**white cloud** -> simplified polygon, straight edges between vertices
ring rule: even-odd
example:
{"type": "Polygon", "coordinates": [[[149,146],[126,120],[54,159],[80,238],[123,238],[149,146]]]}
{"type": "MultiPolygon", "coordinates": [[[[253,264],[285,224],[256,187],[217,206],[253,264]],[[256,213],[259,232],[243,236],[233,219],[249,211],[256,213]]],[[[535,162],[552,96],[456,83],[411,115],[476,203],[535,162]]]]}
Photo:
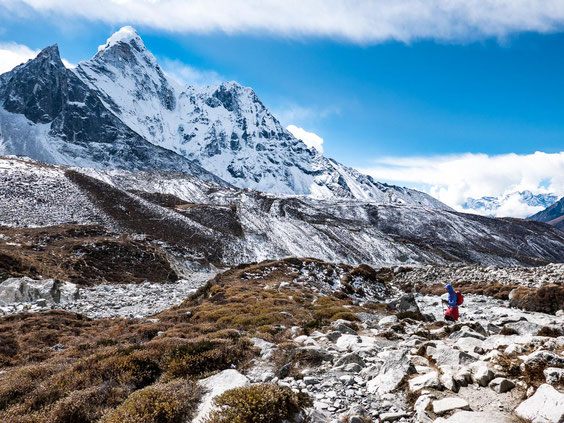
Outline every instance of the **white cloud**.
{"type": "Polygon", "coordinates": [[[102,21],[113,24],[125,24],[142,25],[167,31],[188,32],[200,32],[223,31],[227,33],[243,33],[264,32],[289,37],[315,36],[343,39],[361,43],[375,43],[390,40],[410,41],[425,38],[444,40],[457,40],[478,39],[484,37],[503,37],[512,33],[526,31],[549,32],[561,29],[564,23],[564,1],[558,0],[326,0],[124,0],[3,0],[3,4],[15,15],[25,15],[31,10],[48,15],[53,14],[70,18],[79,17],[94,21],[102,21]]]}
{"type": "MultiPolygon", "coordinates": [[[[24,45],[11,42],[6,43],[0,43],[0,74],[10,71],[15,67],[31,59],[35,58],[40,51],[32,49],[24,45]]],[[[66,68],[72,68],[76,66],[63,58],[62,61],[66,68]]]]}
{"type": "Polygon", "coordinates": [[[279,121],[286,125],[292,123],[310,123],[316,120],[327,118],[328,116],[340,114],[340,109],[337,107],[330,107],[320,108],[312,106],[307,107],[295,104],[282,104],[272,108],[272,113],[276,116],[279,121]]]}
{"type": "Polygon", "coordinates": [[[204,70],[193,67],[180,61],[167,58],[163,58],[160,62],[163,68],[167,74],[179,82],[188,85],[194,85],[201,86],[219,84],[227,79],[223,77],[218,73],[212,70],[204,70]]]}
{"type": "MultiPolygon", "coordinates": [[[[529,190],[534,193],[553,193],[559,196],[564,196],[564,152],[550,154],[542,152],[527,155],[507,154],[502,155],[468,154],[425,157],[387,157],[376,161],[374,166],[359,170],[381,180],[416,187],[424,190],[448,205],[459,210],[467,198],[480,198],[486,196],[502,196],[518,191],[529,190]]],[[[508,203],[504,208],[497,211],[496,215],[527,216],[529,212],[515,200],[508,203]]]]}
{"type": "Polygon", "coordinates": [[[294,125],[287,126],[287,130],[293,134],[295,138],[302,140],[310,149],[314,148],[321,153],[323,153],[323,142],[324,142],[323,138],[312,132],[309,132],[301,128],[294,125]]]}
{"type": "Polygon", "coordinates": [[[28,47],[27,46],[15,43],[0,43],[0,74],[7,72],[20,64],[25,62],[30,59],[34,58],[39,52],[39,50],[33,50],[28,47]]]}

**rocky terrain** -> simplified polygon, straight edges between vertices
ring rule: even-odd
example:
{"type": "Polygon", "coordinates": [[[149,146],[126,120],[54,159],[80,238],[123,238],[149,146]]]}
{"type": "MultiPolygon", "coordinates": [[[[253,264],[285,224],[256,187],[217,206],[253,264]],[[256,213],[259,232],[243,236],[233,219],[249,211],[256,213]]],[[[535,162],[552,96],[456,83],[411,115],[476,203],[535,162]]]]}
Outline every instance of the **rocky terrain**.
{"type": "MultiPolygon", "coordinates": [[[[131,302],[143,303],[144,297],[153,296],[158,311],[159,297],[170,284],[141,284],[128,300],[115,298],[112,306],[103,302],[101,292],[109,288],[113,297],[126,297],[129,287],[101,285],[76,295],[69,285],[57,287],[61,293],[59,302],[47,299],[28,302],[28,311],[0,317],[0,362],[5,363],[0,376],[0,417],[5,421],[69,421],[68,416],[88,416],[81,421],[112,421],[127,410],[138,420],[157,397],[170,401],[170,412],[186,421],[205,422],[209,412],[218,421],[230,421],[228,415],[242,416],[248,406],[255,417],[269,409],[291,414],[291,421],[330,422],[486,422],[560,422],[564,416],[564,312],[561,308],[551,314],[511,307],[509,300],[487,293],[466,292],[460,320],[455,326],[442,322],[441,295],[415,291],[405,282],[420,277],[430,286],[446,277],[457,287],[473,274],[478,281],[490,272],[498,275],[502,284],[512,285],[524,276],[531,292],[526,301],[534,304],[545,286],[562,286],[563,267],[551,265],[539,268],[441,267],[401,268],[336,265],[314,260],[289,259],[244,266],[221,273],[207,283],[193,278],[189,289],[200,288],[178,305],[151,316],[148,308],[136,318],[92,320],[64,310],[39,311],[54,308],[73,310],[98,318],[98,304],[124,317],[131,302]],[[169,399],[167,392],[180,378],[199,380],[186,394],[169,399]],[[257,390],[270,399],[264,404],[245,401],[257,390]],[[142,400],[149,391],[160,394],[142,400]],[[95,372],[104,372],[106,379],[98,379],[95,372]],[[87,401],[96,391],[96,401],[87,401]]],[[[14,285],[14,279],[0,286],[6,300],[6,285],[14,285]]]]}

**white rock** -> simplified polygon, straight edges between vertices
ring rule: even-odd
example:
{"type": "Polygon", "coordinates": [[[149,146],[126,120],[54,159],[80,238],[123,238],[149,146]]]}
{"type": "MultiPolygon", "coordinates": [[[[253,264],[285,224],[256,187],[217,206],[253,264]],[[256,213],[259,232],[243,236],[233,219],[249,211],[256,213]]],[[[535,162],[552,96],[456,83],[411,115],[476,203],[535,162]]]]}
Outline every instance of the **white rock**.
{"type": "Polygon", "coordinates": [[[368,392],[373,393],[385,394],[393,391],[399,387],[405,378],[410,374],[415,373],[415,368],[407,356],[406,351],[386,351],[385,360],[381,367],[377,376],[371,380],[366,385],[368,392]]]}
{"type": "Polygon", "coordinates": [[[398,320],[397,316],[393,315],[389,315],[391,316],[387,316],[381,319],[380,320],[378,324],[381,326],[389,326],[393,325],[398,322],[398,320]]]}
{"type": "Polygon", "coordinates": [[[68,282],[53,280],[55,279],[36,280],[26,277],[20,278],[10,278],[0,283],[0,300],[6,303],[28,302],[32,302],[40,299],[44,299],[52,303],[58,303],[65,304],[76,300],[78,295],[78,289],[76,285],[68,282]]]}
{"type": "Polygon", "coordinates": [[[532,423],[561,423],[564,419],[564,395],[548,384],[542,384],[532,396],[520,404],[515,411],[518,416],[532,423]]]}
{"type": "Polygon", "coordinates": [[[409,413],[399,412],[389,412],[387,413],[383,413],[379,415],[380,421],[385,422],[392,422],[400,419],[405,417],[409,417],[409,413]]]}
{"type": "Polygon", "coordinates": [[[213,409],[213,399],[228,390],[241,387],[248,386],[249,382],[248,378],[232,368],[221,372],[213,376],[203,379],[198,382],[206,392],[201,401],[197,411],[196,416],[193,420],[193,423],[201,423],[213,409]]]}
{"type": "Polygon", "coordinates": [[[374,337],[366,336],[361,336],[348,334],[344,334],[338,338],[335,344],[338,349],[342,351],[360,351],[373,350],[376,345],[376,341],[374,337]]]}
{"type": "Polygon", "coordinates": [[[467,401],[461,398],[453,397],[444,398],[439,400],[433,401],[432,405],[434,413],[440,416],[450,411],[461,409],[468,409],[469,405],[467,401]]]}
{"type": "Polygon", "coordinates": [[[423,389],[428,388],[440,388],[441,386],[438,372],[431,372],[424,375],[418,376],[414,378],[409,380],[409,388],[411,392],[417,392],[423,389]]]}
{"type": "Polygon", "coordinates": [[[547,383],[552,384],[556,383],[560,381],[564,381],[564,368],[558,368],[551,367],[544,369],[544,371],[543,372],[547,383]]]}

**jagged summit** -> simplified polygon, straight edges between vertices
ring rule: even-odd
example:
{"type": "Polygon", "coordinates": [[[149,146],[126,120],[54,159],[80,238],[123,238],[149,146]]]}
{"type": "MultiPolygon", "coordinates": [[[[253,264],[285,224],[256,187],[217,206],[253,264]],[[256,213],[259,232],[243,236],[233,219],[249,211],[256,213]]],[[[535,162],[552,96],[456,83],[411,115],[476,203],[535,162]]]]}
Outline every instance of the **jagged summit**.
{"type": "Polygon", "coordinates": [[[60,56],[59,48],[57,43],[54,44],[46,47],[38,54],[37,58],[53,60],[54,64],[58,65],[60,64],[64,66],[60,56]]]}

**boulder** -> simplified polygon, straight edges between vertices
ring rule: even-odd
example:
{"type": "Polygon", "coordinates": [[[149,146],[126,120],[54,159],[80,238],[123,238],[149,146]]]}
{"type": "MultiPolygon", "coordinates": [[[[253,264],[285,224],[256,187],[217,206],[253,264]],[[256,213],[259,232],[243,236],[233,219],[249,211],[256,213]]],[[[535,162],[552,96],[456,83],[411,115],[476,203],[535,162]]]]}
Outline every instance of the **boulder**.
{"type": "Polygon", "coordinates": [[[335,364],[336,367],[343,366],[353,363],[358,364],[363,369],[366,365],[365,361],[357,354],[357,353],[354,352],[346,354],[338,359],[335,364]]]}
{"type": "Polygon", "coordinates": [[[376,346],[377,348],[376,340],[373,336],[363,336],[347,334],[343,334],[342,336],[338,338],[335,344],[338,349],[342,351],[373,351],[376,346]]]}
{"type": "Polygon", "coordinates": [[[460,390],[460,386],[451,373],[445,373],[440,376],[440,381],[442,385],[444,388],[456,393],[460,390]]]}
{"type": "Polygon", "coordinates": [[[232,369],[228,369],[210,377],[203,379],[198,382],[205,392],[199,405],[193,423],[198,423],[203,422],[209,413],[214,409],[213,400],[216,396],[220,395],[226,391],[232,389],[247,386],[250,384],[249,379],[236,370],[232,369]]]}
{"type": "Polygon", "coordinates": [[[421,313],[413,294],[406,294],[401,297],[387,304],[392,308],[399,312],[406,312],[421,313]]]}
{"type": "Polygon", "coordinates": [[[429,415],[426,411],[430,404],[433,398],[428,395],[420,395],[417,399],[414,405],[415,416],[414,417],[415,421],[419,423],[432,423],[433,420],[429,417],[429,415]]]}
{"type": "Polygon", "coordinates": [[[10,278],[0,283],[0,300],[6,303],[27,302],[33,302],[42,299],[49,301],[47,302],[64,304],[77,300],[79,291],[78,287],[74,284],[67,282],[52,279],[36,280],[26,277],[20,278],[10,278]]]}
{"type": "Polygon", "coordinates": [[[464,409],[469,410],[469,405],[467,401],[461,398],[453,397],[448,397],[439,400],[433,401],[432,405],[433,411],[436,415],[442,415],[451,411],[460,409],[464,409]]]}
{"type": "Polygon", "coordinates": [[[486,337],[470,328],[466,326],[464,326],[459,330],[455,332],[452,333],[449,337],[449,339],[454,340],[458,340],[462,338],[474,338],[482,341],[486,339],[486,337]]]}
{"type": "Polygon", "coordinates": [[[434,371],[436,372],[431,372],[424,375],[418,376],[414,378],[409,380],[409,390],[415,393],[427,388],[433,388],[440,389],[441,385],[438,372],[434,371]]]}
{"type": "Polygon", "coordinates": [[[357,333],[355,330],[348,326],[348,325],[352,324],[351,323],[342,319],[338,319],[331,324],[331,328],[336,331],[340,332],[342,334],[349,334],[356,335],[357,333]]]}
{"type": "Polygon", "coordinates": [[[526,321],[520,321],[518,322],[505,324],[505,328],[507,328],[516,331],[518,335],[527,335],[536,336],[539,332],[542,326],[532,322],[526,321]]]}
{"type": "Polygon", "coordinates": [[[452,366],[467,365],[478,360],[471,355],[462,351],[449,347],[442,345],[438,345],[436,348],[431,346],[427,347],[427,354],[432,357],[435,362],[437,366],[441,366],[446,365],[452,366]]]}
{"type": "Polygon", "coordinates": [[[544,350],[540,350],[534,352],[526,357],[524,361],[524,364],[531,367],[545,367],[549,366],[554,367],[564,367],[564,357],[553,352],[544,350]]]}
{"type": "Polygon", "coordinates": [[[378,324],[381,326],[388,326],[396,324],[398,321],[398,320],[397,316],[393,315],[389,316],[387,316],[379,320],[378,324]]]}
{"type": "Polygon", "coordinates": [[[562,423],[564,420],[564,395],[548,384],[542,384],[532,396],[523,402],[516,408],[515,413],[521,418],[532,423],[562,423]]]}
{"type": "Polygon", "coordinates": [[[495,378],[489,383],[489,387],[498,393],[503,393],[507,392],[511,390],[515,387],[515,384],[511,381],[507,379],[500,377],[496,378],[495,378]]]}
{"type": "Polygon", "coordinates": [[[407,376],[416,372],[415,366],[413,364],[409,359],[406,351],[395,351],[391,352],[386,352],[387,354],[384,362],[379,370],[378,375],[368,382],[366,386],[369,393],[379,393],[380,395],[391,392],[398,388],[407,376]]]}

